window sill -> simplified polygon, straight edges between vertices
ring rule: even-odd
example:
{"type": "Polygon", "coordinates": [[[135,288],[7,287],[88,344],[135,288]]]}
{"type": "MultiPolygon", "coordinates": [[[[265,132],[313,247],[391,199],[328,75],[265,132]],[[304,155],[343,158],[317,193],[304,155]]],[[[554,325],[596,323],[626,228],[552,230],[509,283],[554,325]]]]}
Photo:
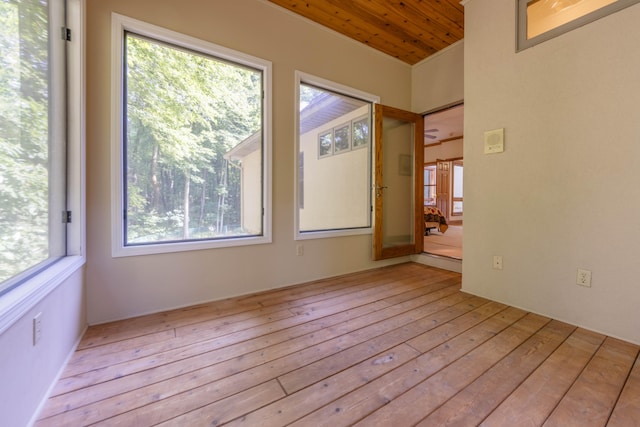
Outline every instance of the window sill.
{"type": "Polygon", "coordinates": [[[68,256],[48,268],[39,274],[12,290],[1,296],[0,297],[0,334],[4,333],[11,326],[31,309],[47,295],[84,265],[85,261],[84,257],[80,256],[68,256]]]}
{"type": "Polygon", "coordinates": [[[293,240],[305,240],[325,238],[334,238],[339,237],[360,235],[371,234],[373,233],[373,227],[363,227],[365,228],[345,229],[341,229],[321,231],[315,231],[297,232],[293,240]]]}

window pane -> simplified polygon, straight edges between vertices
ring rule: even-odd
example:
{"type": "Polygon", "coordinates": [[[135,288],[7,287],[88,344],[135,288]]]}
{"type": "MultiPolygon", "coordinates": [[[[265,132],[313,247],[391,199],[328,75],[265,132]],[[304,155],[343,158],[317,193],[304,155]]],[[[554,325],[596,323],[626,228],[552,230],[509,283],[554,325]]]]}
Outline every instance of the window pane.
{"type": "Polygon", "coordinates": [[[333,150],[332,149],[333,145],[332,141],[333,139],[333,135],[331,131],[324,133],[319,135],[319,157],[323,157],[332,154],[333,150]]]}
{"type": "Polygon", "coordinates": [[[64,104],[64,45],[59,36],[59,28],[63,21],[64,3],[56,0],[50,5],[44,0],[0,1],[0,248],[0,293],[10,288],[51,261],[65,254],[65,226],[62,222],[62,212],[65,207],[65,148],[64,133],[65,127],[64,104]],[[49,34],[57,35],[50,42],[49,34]],[[49,5],[53,13],[49,17],[49,5]],[[56,28],[55,33],[49,28],[56,28]]]}
{"type": "Polygon", "coordinates": [[[424,167],[424,205],[431,206],[436,206],[436,181],[435,183],[436,175],[436,165],[424,167]]]}
{"type": "Polygon", "coordinates": [[[353,122],[353,149],[367,146],[370,140],[369,129],[370,118],[366,117],[361,119],[360,119],[353,122]]]}
{"type": "Polygon", "coordinates": [[[304,193],[304,205],[298,201],[298,212],[299,232],[305,232],[365,228],[370,226],[370,153],[366,148],[370,146],[369,128],[371,120],[371,103],[307,84],[300,84],[299,156],[304,156],[304,176],[298,175],[299,193],[304,193]],[[353,148],[362,147],[366,149],[351,150],[351,135],[353,131],[353,148]]]}
{"type": "Polygon", "coordinates": [[[341,127],[335,129],[334,137],[335,139],[335,152],[337,153],[351,149],[350,148],[349,136],[350,132],[350,125],[348,124],[341,127]]]}
{"type": "Polygon", "coordinates": [[[518,26],[518,50],[522,50],[553,38],[638,3],[640,0],[518,0],[518,26]]]}
{"type": "Polygon", "coordinates": [[[454,163],[453,168],[453,198],[463,198],[463,166],[459,164],[454,163]]]}
{"type": "Polygon", "coordinates": [[[616,0],[538,0],[527,4],[527,38],[529,39],[563,25],[595,11],[605,6],[618,1],[616,0]]]}
{"type": "Polygon", "coordinates": [[[125,170],[124,174],[126,211],[125,245],[225,238],[262,235],[263,187],[262,72],[210,56],[127,33],[126,40],[125,170]]]}

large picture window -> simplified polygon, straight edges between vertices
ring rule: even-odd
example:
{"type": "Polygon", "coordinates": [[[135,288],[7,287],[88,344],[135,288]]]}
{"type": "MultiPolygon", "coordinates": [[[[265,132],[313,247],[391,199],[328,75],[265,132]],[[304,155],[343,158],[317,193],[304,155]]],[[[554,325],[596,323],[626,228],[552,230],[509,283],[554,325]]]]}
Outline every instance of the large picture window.
{"type": "Polygon", "coordinates": [[[267,242],[269,233],[265,214],[268,140],[267,136],[265,98],[269,63],[147,25],[125,22],[121,33],[123,50],[121,54],[122,94],[120,100],[123,126],[117,143],[121,154],[119,195],[122,205],[116,230],[116,255],[151,253],[267,242]]]}
{"type": "Polygon", "coordinates": [[[65,1],[22,0],[18,1],[0,1],[0,242],[0,295],[21,283],[66,254],[66,130],[65,43],[60,36],[60,30],[65,24],[65,1]]]}
{"type": "Polygon", "coordinates": [[[298,101],[299,107],[297,145],[298,159],[305,159],[304,169],[298,166],[297,193],[299,200],[304,193],[304,203],[298,200],[296,214],[296,239],[367,233],[371,233],[371,147],[372,103],[377,101],[376,97],[298,72],[298,101]]]}

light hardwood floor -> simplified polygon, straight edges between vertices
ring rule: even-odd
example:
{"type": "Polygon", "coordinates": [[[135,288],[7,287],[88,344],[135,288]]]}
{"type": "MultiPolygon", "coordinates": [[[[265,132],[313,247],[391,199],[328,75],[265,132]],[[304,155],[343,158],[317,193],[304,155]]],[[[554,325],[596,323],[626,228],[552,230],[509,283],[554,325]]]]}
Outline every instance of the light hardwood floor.
{"type": "Polygon", "coordinates": [[[350,425],[373,426],[476,426],[640,426],[640,374],[639,347],[551,319],[460,292],[461,275],[411,263],[313,282],[298,286],[92,327],[88,330],[42,412],[37,426],[81,426],[86,425],[161,426],[339,426],[350,425]]]}

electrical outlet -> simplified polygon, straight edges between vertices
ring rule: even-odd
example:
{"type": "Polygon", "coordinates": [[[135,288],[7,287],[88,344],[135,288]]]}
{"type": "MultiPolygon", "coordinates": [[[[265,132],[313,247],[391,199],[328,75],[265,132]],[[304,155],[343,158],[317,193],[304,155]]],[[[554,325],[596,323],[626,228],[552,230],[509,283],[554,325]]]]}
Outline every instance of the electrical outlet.
{"type": "Polygon", "coordinates": [[[296,255],[299,256],[303,256],[304,254],[304,246],[302,244],[298,244],[296,247],[296,255]]]}
{"type": "Polygon", "coordinates": [[[494,255],[493,258],[493,269],[502,270],[503,268],[503,261],[502,256],[494,255]]]}
{"type": "Polygon", "coordinates": [[[38,313],[33,319],[33,345],[36,345],[40,340],[42,335],[42,331],[41,314],[43,313],[38,313]]]}
{"type": "Polygon", "coordinates": [[[591,287],[591,274],[592,274],[590,270],[578,269],[577,271],[576,284],[581,286],[590,287],[591,287]]]}

